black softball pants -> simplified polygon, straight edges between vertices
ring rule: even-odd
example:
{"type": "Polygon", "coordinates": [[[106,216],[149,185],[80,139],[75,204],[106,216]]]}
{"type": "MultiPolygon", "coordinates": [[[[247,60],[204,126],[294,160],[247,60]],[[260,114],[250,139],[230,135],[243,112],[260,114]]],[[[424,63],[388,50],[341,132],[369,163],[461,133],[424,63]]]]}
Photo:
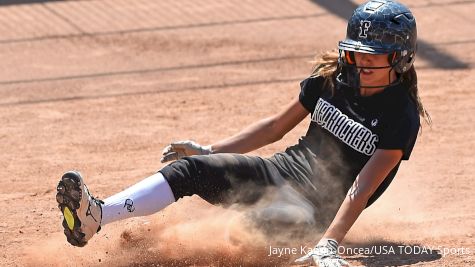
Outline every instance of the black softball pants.
{"type": "Polygon", "coordinates": [[[271,160],[262,158],[257,156],[250,156],[238,154],[225,153],[219,154],[185,157],[166,166],[160,171],[168,182],[171,188],[176,200],[185,196],[190,196],[196,194],[205,200],[212,204],[230,204],[234,203],[251,204],[256,202],[264,193],[267,187],[272,186],[279,186],[285,184],[285,179],[283,175],[271,160]]]}
{"type": "MultiPolygon", "coordinates": [[[[249,205],[257,203],[263,196],[278,196],[277,205],[285,203],[286,208],[276,207],[281,211],[290,211],[294,214],[280,216],[290,218],[294,221],[302,222],[307,225],[316,225],[321,229],[328,227],[342,202],[351,183],[345,186],[341,186],[336,178],[330,175],[320,175],[325,173],[321,167],[323,164],[315,157],[310,154],[291,147],[284,153],[278,153],[269,158],[228,153],[199,156],[185,157],[168,165],[160,170],[169,184],[176,199],[196,194],[211,204],[231,205],[235,203],[249,205]]],[[[269,209],[264,208],[260,216],[266,216],[266,211],[274,211],[271,204],[269,209]]]]}

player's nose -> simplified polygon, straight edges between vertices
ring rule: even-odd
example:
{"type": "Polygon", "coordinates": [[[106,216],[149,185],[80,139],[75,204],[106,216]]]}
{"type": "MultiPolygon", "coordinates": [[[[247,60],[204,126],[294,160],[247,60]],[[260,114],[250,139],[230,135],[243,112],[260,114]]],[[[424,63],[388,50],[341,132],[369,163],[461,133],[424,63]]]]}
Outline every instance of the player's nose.
{"type": "Polygon", "coordinates": [[[356,52],[355,54],[355,58],[359,67],[366,67],[371,66],[372,62],[371,57],[369,54],[356,52]]]}
{"type": "Polygon", "coordinates": [[[363,53],[361,55],[361,60],[362,66],[371,66],[372,60],[371,61],[371,56],[369,54],[363,53]]]}

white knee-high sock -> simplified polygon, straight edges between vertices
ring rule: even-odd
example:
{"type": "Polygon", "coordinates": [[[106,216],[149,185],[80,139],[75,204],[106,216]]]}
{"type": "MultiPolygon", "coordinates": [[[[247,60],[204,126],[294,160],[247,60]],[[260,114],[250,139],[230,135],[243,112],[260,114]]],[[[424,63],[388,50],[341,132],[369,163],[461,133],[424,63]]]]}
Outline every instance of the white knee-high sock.
{"type": "Polygon", "coordinates": [[[161,210],[175,201],[175,198],[171,189],[168,183],[161,173],[158,172],[121,192],[114,195],[104,200],[104,204],[102,206],[102,215],[101,226],[115,221],[133,217],[150,215],[161,210]]]}

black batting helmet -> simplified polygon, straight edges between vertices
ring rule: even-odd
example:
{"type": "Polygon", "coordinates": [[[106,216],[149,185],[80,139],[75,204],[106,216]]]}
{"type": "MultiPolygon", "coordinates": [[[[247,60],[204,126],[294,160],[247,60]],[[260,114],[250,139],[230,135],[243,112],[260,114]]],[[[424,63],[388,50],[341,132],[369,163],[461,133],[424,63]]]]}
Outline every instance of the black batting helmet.
{"type": "Polygon", "coordinates": [[[409,9],[400,3],[389,0],[371,0],[359,6],[353,13],[348,22],[346,39],[339,42],[340,57],[339,61],[341,70],[355,64],[353,52],[358,52],[372,54],[388,54],[388,58],[389,66],[377,67],[372,68],[389,68],[393,69],[398,73],[403,73],[409,70],[414,62],[417,48],[417,34],[415,18],[409,9]]]}

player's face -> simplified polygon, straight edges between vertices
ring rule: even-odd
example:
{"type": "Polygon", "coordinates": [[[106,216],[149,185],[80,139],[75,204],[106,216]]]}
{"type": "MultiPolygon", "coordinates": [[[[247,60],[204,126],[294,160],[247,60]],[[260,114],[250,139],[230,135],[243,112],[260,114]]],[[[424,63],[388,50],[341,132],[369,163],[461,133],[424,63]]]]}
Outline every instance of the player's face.
{"type": "MultiPolygon", "coordinates": [[[[366,86],[377,86],[386,85],[393,82],[396,78],[394,71],[390,71],[389,63],[387,54],[382,54],[378,55],[355,52],[355,57],[356,65],[360,74],[360,84],[363,89],[366,86]],[[366,69],[363,67],[384,67],[387,66],[387,68],[375,69],[366,69]]],[[[379,88],[374,89],[383,89],[383,87],[379,88]]]]}

